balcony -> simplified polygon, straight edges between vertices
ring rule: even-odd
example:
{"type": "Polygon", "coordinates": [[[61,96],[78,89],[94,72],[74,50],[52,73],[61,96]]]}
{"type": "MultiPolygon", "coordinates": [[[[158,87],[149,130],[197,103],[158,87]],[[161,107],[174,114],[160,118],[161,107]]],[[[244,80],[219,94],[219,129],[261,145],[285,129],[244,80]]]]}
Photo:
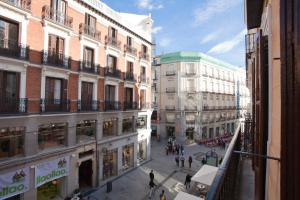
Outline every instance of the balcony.
{"type": "Polygon", "coordinates": [[[106,67],[105,70],[105,76],[107,76],[120,79],[121,77],[121,71],[113,68],[106,67]]]}
{"type": "Polygon", "coordinates": [[[31,12],[31,0],[0,0],[1,1],[9,4],[16,7],[21,9],[27,12],[31,12]]]}
{"type": "Polygon", "coordinates": [[[45,19],[53,22],[57,24],[62,25],[68,28],[73,28],[73,18],[65,14],[53,9],[54,8],[50,8],[50,6],[46,5],[44,5],[42,9],[42,17],[43,21],[45,19]]]}
{"type": "Polygon", "coordinates": [[[27,98],[8,98],[0,97],[0,115],[18,114],[27,113],[27,98]]]}
{"type": "Polygon", "coordinates": [[[216,174],[216,176],[206,195],[206,200],[236,199],[254,199],[254,174],[251,168],[252,159],[242,158],[241,160],[241,155],[235,152],[243,150],[245,151],[249,150],[245,146],[246,142],[245,141],[246,137],[240,137],[246,134],[246,125],[244,134],[242,132],[243,129],[240,127],[243,125],[238,125],[233,137],[228,147],[223,160],[216,174]]]}
{"type": "Polygon", "coordinates": [[[139,108],[140,110],[151,109],[151,103],[145,102],[140,102],[140,107],[139,108]]]}
{"type": "Polygon", "coordinates": [[[53,52],[43,51],[41,52],[42,56],[42,64],[53,66],[61,68],[70,69],[70,60],[68,56],[67,58],[64,54],[53,52]]]}
{"type": "Polygon", "coordinates": [[[28,60],[29,56],[29,46],[26,46],[22,44],[18,44],[17,42],[10,40],[1,39],[0,42],[0,56],[2,56],[19,59],[26,60],[28,60]]]}
{"type": "Polygon", "coordinates": [[[100,71],[100,65],[98,64],[96,65],[95,63],[87,61],[80,61],[80,66],[79,71],[89,73],[95,74],[99,75],[100,71]]]}
{"type": "Polygon", "coordinates": [[[142,83],[149,84],[150,81],[148,80],[150,80],[149,77],[145,77],[147,76],[143,74],[139,76],[139,81],[138,79],[139,83],[142,83]]]}
{"type": "Polygon", "coordinates": [[[174,71],[166,71],[166,76],[172,76],[176,75],[176,72],[174,71]]]}
{"type": "Polygon", "coordinates": [[[246,53],[247,55],[252,53],[255,52],[256,46],[256,42],[257,34],[255,33],[251,33],[246,35],[245,36],[245,43],[246,53]]]}
{"type": "Polygon", "coordinates": [[[99,111],[99,101],[94,100],[90,101],[85,101],[79,100],[77,101],[78,111],[99,111]]]}
{"type": "Polygon", "coordinates": [[[175,105],[166,105],[165,108],[165,110],[172,111],[176,110],[175,109],[175,105]]]}
{"type": "Polygon", "coordinates": [[[188,105],[184,106],[184,110],[187,111],[197,111],[197,106],[195,105],[189,105],[187,106],[188,105]]]}
{"type": "Polygon", "coordinates": [[[79,34],[87,36],[100,42],[101,40],[101,32],[94,27],[88,25],[84,23],[80,23],[79,28],[79,34]]]}
{"type": "Polygon", "coordinates": [[[70,110],[70,100],[68,99],[41,99],[40,102],[40,106],[41,112],[69,112],[70,110]]]}
{"type": "Polygon", "coordinates": [[[166,88],[166,93],[175,93],[176,92],[175,87],[169,87],[171,88],[166,88]]]}
{"type": "Polygon", "coordinates": [[[128,53],[134,56],[137,56],[137,49],[129,45],[125,44],[124,47],[124,52],[127,53],[128,53]]]}
{"type": "Polygon", "coordinates": [[[136,79],[133,73],[134,72],[126,72],[125,75],[124,80],[134,82],[136,82],[136,79]]]}
{"type": "Polygon", "coordinates": [[[109,45],[114,47],[118,49],[121,49],[121,41],[117,40],[117,38],[110,36],[106,35],[105,38],[105,45],[109,45]]]}
{"type": "Polygon", "coordinates": [[[138,106],[137,102],[124,102],[123,104],[123,108],[125,111],[128,110],[135,110],[139,107],[138,106]]]}
{"type": "Polygon", "coordinates": [[[116,111],[121,109],[121,103],[118,101],[110,101],[106,100],[105,103],[105,111],[116,111]]]}
{"type": "Polygon", "coordinates": [[[139,55],[140,59],[145,59],[143,60],[149,61],[150,59],[150,55],[147,53],[143,52],[139,52],[139,55]]]}

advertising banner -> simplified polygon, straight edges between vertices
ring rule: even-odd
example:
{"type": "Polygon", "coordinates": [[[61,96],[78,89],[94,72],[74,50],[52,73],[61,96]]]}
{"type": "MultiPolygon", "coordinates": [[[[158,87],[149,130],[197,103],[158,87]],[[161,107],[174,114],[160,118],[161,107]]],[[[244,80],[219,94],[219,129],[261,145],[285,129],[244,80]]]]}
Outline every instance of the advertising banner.
{"type": "Polygon", "coordinates": [[[10,172],[4,174],[0,174],[0,200],[1,200],[20,194],[25,192],[29,190],[29,168],[27,167],[28,168],[23,168],[16,171],[10,172]]]}
{"type": "Polygon", "coordinates": [[[35,170],[35,188],[36,188],[50,181],[57,179],[61,177],[67,176],[69,173],[69,157],[63,157],[61,158],[46,162],[36,165],[35,170]]]}

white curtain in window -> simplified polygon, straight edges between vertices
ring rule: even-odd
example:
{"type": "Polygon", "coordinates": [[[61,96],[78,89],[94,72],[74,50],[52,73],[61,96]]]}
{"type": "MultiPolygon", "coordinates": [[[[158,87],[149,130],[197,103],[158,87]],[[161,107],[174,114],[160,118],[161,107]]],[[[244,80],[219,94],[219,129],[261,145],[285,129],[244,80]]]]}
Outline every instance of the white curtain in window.
{"type": "Polygon", "coordinates": [[[61,80],[55,80],[54,91],[54,99],[61,99],[61,80]]]}

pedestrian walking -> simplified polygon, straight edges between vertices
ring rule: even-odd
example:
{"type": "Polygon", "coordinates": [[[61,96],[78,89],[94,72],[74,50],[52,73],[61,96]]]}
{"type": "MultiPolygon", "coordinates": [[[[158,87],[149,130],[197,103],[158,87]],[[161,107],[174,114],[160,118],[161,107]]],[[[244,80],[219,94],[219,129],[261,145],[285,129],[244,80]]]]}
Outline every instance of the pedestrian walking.
{"type": "Polygon", "coordinates": [[[178,168],[179,166],[179,158],[178,154],[175,158],[176,164],[178,168]]]}
{"type": "Polygon", "coordinates": [[[179,154],[179,144],[176,144],[176,152],[178,156],[179,154]]]}
{"type": "Polygon", "coordinates": [[[191,177],[188,173],[186,176],[185,183],[186,189],[189,188],[190,188],[191,177]]]}
{"type": "Polygon", "coordinates": [[[184,163],[185,159],[184,156],[181,156],[180,161],[181,159],[181,167],[184,167],[184,163]]]}
{"type": "Polygon", "coordinates": [[[207,162],[205,158],[203,156],[201,163],[202,161],[202,165],[206,164],[207,162]]]}
{"type": "Polygon", "coordinates": [[[154,188],[156,185],[153,180],[150,180],[149,185],[150,186],[149,199],[153,198],[152,197],[154,188]]]}
{"type": "Polygon", "coordinates": [[[190,155],[188,159],[189,164],[189,168],[191,168],[192,161],[192,157],[190,155]]]}
{"type": "Polygon", "coordinates": [[[163,189],[162,192],[160,195],[160,200],[166,200],[166,197],[163,189]]]}
{"type": "Polygon", "coordinates": [[[180,146],[181,153],[183,156],[184,152],[184,148],[183,145],[180,146]]]}
{"type": "Polygon", "coordinates": [[[150,173],[149,172],[150,181],[152,181],[153,183],[154,179],[154,174],[152,169],[150,173]]]}
{"type": "Polygon", "coordinates": [[[223,160],[222,156],[219,161],[219,164],[221,164],[223,160]]]}

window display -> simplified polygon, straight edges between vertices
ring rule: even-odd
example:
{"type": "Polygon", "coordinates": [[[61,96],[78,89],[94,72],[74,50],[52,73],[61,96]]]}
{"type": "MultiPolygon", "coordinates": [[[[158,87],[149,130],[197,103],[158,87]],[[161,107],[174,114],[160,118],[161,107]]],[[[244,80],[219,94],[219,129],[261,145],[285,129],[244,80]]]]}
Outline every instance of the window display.
{"type": "Polygon", "coordinates": [[[40,200],[45,200],[54,199],[58,197],[61,197],[62,199],[61,193],[61,189],[63,186],[63,179],[65,178],[60,178],[46,183],[42,185],[37,188],[37,199],[40,200]]]}
{"type": "Polygon", "coordinates": [[[49,148],[64,146],[66,141],[67,125],[67,123],[58,123],[54,124],[45,124],[40,126],[38,132],[38,141],[39,147],[41,150],[49,148]]]}
{"type": "Polygon", "coordinates": [[[127,145],[123,147],[122,156],[122,162],[123,170],[126,170],[132,167],[133,167],[133,152],[134,146],[132,143],[131,145],[127,145]]]}
{"type": "Polygon", "coordinates": [[[142,140],[144,141],[139,142],[138,147],[138,156],[137,156],[139,161],[143,161],[146,160],[147,156],[147,140],[142,140]]]}
{"type": "Polygon", "coordinates": [[[108,179],[106,178],[112,177],[117,175],[117,149],[113,149],[115,150],[105,150],[103,153],[103,180],[108,179]]]}
{"type": "Polygon", "coordinates": [[[87,141],[94,140],[95,139],[96,131],[96,120],[85,120],[83,121],[82,121],[76,125],[76,137],[77,143],[82,143],[87,141]]]}
{"type": "Polygon", "coordinates": [[[5,158],[17,156],[23,154],[24,140],[25,127],[11,127],[9,128],[4,128],[0,129],[0,159],[5,158]]]}

